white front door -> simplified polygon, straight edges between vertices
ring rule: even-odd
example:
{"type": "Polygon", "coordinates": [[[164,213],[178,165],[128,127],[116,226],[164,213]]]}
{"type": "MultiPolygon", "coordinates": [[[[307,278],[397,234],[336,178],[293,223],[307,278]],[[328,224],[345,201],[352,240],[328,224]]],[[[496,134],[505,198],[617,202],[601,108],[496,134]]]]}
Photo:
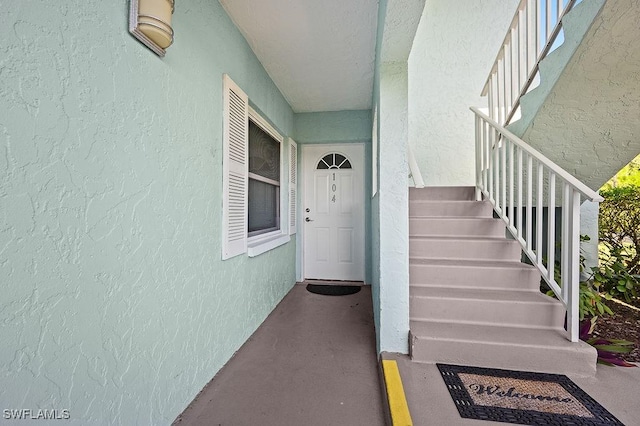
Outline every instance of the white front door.
{"type": "Polygon", "coordinates": [[[360,143],[346,145],[307,145],[303,147],[304,187],[303,219],[304,233],[304,278],[315,279],[364,281],[364,146],[360,143]]]}

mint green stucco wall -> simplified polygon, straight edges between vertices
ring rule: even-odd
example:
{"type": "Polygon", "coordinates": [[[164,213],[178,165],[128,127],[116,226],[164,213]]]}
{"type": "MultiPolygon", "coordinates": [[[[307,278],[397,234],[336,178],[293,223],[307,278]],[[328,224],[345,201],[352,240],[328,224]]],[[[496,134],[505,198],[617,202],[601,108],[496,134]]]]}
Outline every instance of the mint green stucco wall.
{"type": "Polygon", "coordinates": [[[4,3],[0,23],[0,333],[0,408],[70,409],[71,424],[169,424],[252,333],[294,284],[295,241],[254,258],[242,256],[221,262],[222,118],[222,73],[228,73],[247,93],[252,101],[286,136],[293,133],[294,113],[216,0],[177,2],[174,18],[176,41],[162,60],[128,34],[128,1],[52,1],[22,0],[4,3]]]}
{"type": "MultiPolygon", "coordinates": [[[[371,221],[371,201],[370,197],[372,185],[371,178],[372,162],[371,157],[372,119],[371,110],[348,110],[344,111],[316,112],[312,113],[295,113],[294,118],[294,138],[298,144],[320,144],[363,143],[365,150],[365,173],[364,178],[365,190],[365,282],[370,284],[372,280],[371,238],[372,234],[371,221]]],[[[297,263],[299,267],[301,262],[301,254],[298,249],[297,263]]],[[[302,279],[300,268],[297,272],[298,279],[302,279]]],[[[299,185],[299,191],[303,191],[301,179],[299,185]]],[[[302,246],[299,235],[297,245],[302,246]]]]}
{"type": "Polygon", "coordinates": [[[348,111],[340,111],[305,113],[299,113],[295,114],[294,123],[294,133],[296,141],[303,144],[308,143],[362,142],[369,142],[371,138],[372,123],[371,110],[350,110],[348,111]]]}

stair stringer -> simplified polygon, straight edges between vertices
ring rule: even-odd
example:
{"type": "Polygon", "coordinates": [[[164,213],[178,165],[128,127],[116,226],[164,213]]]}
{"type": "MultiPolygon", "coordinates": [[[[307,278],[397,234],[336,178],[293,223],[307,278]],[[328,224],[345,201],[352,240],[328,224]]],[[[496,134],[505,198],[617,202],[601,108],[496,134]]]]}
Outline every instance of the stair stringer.
{"type": "MultiPolygon", "coordinates": [[[[597,190],[630,161],[640,153],[640,33],[640,3],[634,0],[606,1],[595,17],[580,43],[530,121],[525,128],[518,129],[522,139],[593,190],[597,190]]],[[[566,15],[567,20],[574,19],[573,13],[601,0],[585,0],[574,10],[566,15]]],[[[556,59],[551,55],[543,61],[545,69],[554,68],[548,64],[556,59]]]]}
{"type": "Polygon", "coordinates": [[[607,0],[584,0],[575,6],[562,19],[564,38],[563,43],[545,57],[539,64],[539,85],[520,98],[521,118],[507,126],[508,130],[521,138],[532,123],[534,119],[576,51],[607,0]]]}

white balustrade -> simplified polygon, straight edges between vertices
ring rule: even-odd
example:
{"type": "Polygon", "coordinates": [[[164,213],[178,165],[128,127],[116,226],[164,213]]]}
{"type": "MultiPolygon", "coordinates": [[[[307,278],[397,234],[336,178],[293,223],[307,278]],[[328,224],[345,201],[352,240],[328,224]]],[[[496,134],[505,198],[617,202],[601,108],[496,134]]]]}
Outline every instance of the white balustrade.
{"type": "Polygon", "coordinates": [[[472,107],[475,117],[476,143],[476,198],[488,200],[513,236],[520,244],[525,254],[541,273],[546,282],[566,308],[568,338],[575,343],[579,338],[579,309],[580,249],[580,200],[603,201],[601,196],[478,109],[472,107]],[[557,201],[560,201],[562,212],[559,278],[555,276],[556,231],[557,227],[555,216],[557,201]],[[543,243],[545,209],[547,209],[546,248],[543,243]]]}
{"type": "Polygon", "coordinates": [[[538,72],[539,63],[551,50],[562,28],[562,18],[577,2],[577,0],[522,0],[520,3],[482,91],[482,96],[488,96],[489,110],[489,116],[502,125],[509,124],[520,104],[520,98],[528,91],[538,72]]]}
{"type": "Polygon", "coordinates": [[[424,188],[425,184],[418,165],[412,150],[410,146],[408,148],[408,159],[410,171],[410,175],[412,178],[414,183],[414,187],[419,188],[424,188]]]}

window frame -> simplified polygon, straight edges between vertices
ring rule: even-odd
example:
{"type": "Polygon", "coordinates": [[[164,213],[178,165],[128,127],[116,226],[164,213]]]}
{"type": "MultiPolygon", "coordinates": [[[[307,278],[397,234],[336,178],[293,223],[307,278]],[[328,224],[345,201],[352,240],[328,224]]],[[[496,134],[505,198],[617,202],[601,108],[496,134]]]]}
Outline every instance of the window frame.
{"type": "MultiPolygon", "coordinates": [[[[250,207],[249,199],[250,201],[249,188],[247,191],[247,223],[248,229],[247,234],[247,238],[251,238],[281,230],[282,224],[281,218],[282,210],[282,198],[280,194],[282,186],[283,169],[283,161],[284,157],[282,151],[283,145],[282,141],[278,140],[274,134],[279,134],[273,128],[269,129],[265,129],[266,123],[258,123],[255,118],[250,115],[248,118],[249,122],[249,128],[251,127],[251,123],[267,134],[274,142],[278,144],[278,151],[279,173],[278,180],[265,177],[259,174],[248,171],[248,184],[250,184],[251,180],[272,186],[276,188],[276,197],[278,200],[278,204],[276,208],[276,214],[275,221],[277,225],[274,227],[261,229],[253,231],[249,231],[249,220],[250,207]]],[[[248,160],[250,165],[251,141],[251,132],[248,133],[247,149],[249,156],[248,160]]],[[[258,113],[254,111],[255,115],[258,113]]]]}
{"type": "MultiPolygon", "coordinates": [[[[279,133],[263,116],[250,105],[249,106],[248,119],[264,131],[276,141],[279,143],[279,157],[280,167],[278,193],[279,202],[278,217],[279,229],[263,231],[255,231],[251,233],[247,231],[247,237],[248,253],[250,257],[255,256],[290,241],[286,220],[287,215],[281,213],[286,210],[287,206],[285,196],[286,191],[283,191],[283,183],[286,178],[284,159],[284,136],[279,133]]],[[[263,182],[271,180],[259,176],[256,178],[253,173],[248,173],[248,179],[255,179],[263,182]]],[[[249,141],[247,138],[247,150],[249,150],[249,141]]],[[[249,202],[249,196],[247,190],[247,205],[249,202]]]]}
{"type": "Polygon", "coordinates": [[[222,246],[221,254],[222,260],[227,260],[243,254],[253,257],[285,244],[290,241],[291,226],[289,222],[291,217],[296,214],[297,209],[289,210],[293,207],[288,197],[291,188],[290,180],[291,167],[297,168],[297,164],[285,164],[291,149],[291,142],[286,146],[290,148],[285,153],[284,138],[264,116],[250,105],[249,97],[227,74],[223,74],[222,83],[223,94],[222,99],[222,191],[222,246]],[[280,164],[279,189],[279,229],[248,237],[248,192],[249,174],[248,170],[249,142],[249,119],[280,144],[279,160],[280,164]]]}

